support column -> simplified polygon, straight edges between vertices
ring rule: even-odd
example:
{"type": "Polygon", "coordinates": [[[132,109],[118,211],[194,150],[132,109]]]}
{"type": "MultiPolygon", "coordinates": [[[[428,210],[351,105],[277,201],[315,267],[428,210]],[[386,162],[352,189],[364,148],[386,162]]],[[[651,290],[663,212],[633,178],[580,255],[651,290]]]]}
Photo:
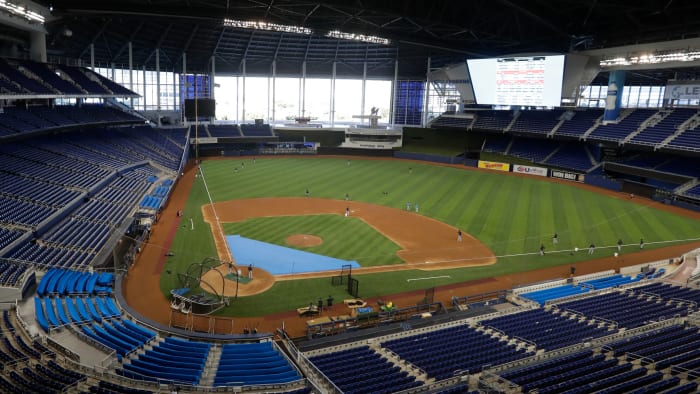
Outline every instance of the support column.
{"type": "Polygon", "coordinates": [[[330,119],[331,127],[334,127],[335,117],[335,105],[336,83],[336,61],[333,61],[332,66],[332,70],[330,100],[330,119]]]}
{"type": "Polygon", "coordinates": [[[94,72],[95,66],[95,60],[94,47],[94,43],[91,43],[90,46],[90,67],[94,72]]]}
{"type": "Polygon", "coordinates": [[[180,106],[181,118],[184,124],[185,119],[186,121],[185,114],[185,107],[184,103],[186,98],[187,86],[187,72],[186,74],[187,66],[187,55],[183,51],[182,58],[182,71],[181,75],[180,96],[180,106]]]}
{"type": "Polygon", "coordinates": [[[36,31],[30,31],[30,59],[39,62],[47,62],[46,37],[44,33],[36,31]]]}
{"type": "Polygon", "coordinates": [[[428,103],[430,86],[430,81],[429,79],[431,67],[431,57],[428,57],[427,61],[426,80],[425,87],[424,91],[423,110],[421,125],[422,127],[426,127],[428,118],[428,111],[429,107],[428,103]]]}
{"type": "Polygon", "coordinates": [[[210,98],[213,99],[215,98],[215,85],[216,87],[215,80],[216,69],[215,60],[215,56],[211,56],[211,72],[209,80],[210,82],[210,98]]]}
{"type": "Polygon", "coordinates": [[[244,123],[246,118],[245,111],[246,86],[246,61],[245,57],[242,61],[242,84],[243,94],[241,95],[242,113],[242,123],[244,123]]]}
{"type": "Polygon", "coordinates": [[[609,72],[609,77],[606,102],[604,113],[604,121],[615,121],[619,116],[621,105],[622,92],[624,87],[625,79],[625,70],[618,70],[609,72]]]}
{"type": "Polygon", "coordinates": [[[301,112],[301,117],[304,118],[306,117],[305,100],[306,73],[306,61],[302,61],[302,77],[300,81],[299,101],[301,112]]]}
{"type": "Polygon", "coordinates": [[[273,60],[272,65],[272,121],[273,123],[276,119],[276,60],[273,60]]]}
{"type": "MultiPolygon", "coordinates": [[[[133,79],[133,58],[132,43],[128,42],[128,59],[129,65],[128,63],[129,71],[129,89],[134,92],[133,79]]],[[[130,105],[133,110],[134,107],[134,99],[132,96],[130,99],[130,105]]]]}
{"type": "Polygon", "coordinates": [[[394,77],[392,83],[392,97],[390,105],[390,109],[389,114],[390,119],[389,123],[393,129],[395,123],[394,120],[394,113],[396,105],[397,90],[398,78],[398,68],[399,64],[398,60],[395,60],[394,71],[394,77]]]}
{"type": "MultiPolygon", "coordinates": [[[[363,65],[362,87],[361,98],[361,107],[360,116],[364,117],[365,113],[366,88],[367,66],[367,62],[364,62],[363,65]]],[[[364,119],[365,118],[361,118],[360,120],[361,124],[364,120],[364,119]]]]}
{"type": "Polygon", "coordinates": [[[160,93],[161,89],[160,82],[160,71],[159,54],[160,50],[157,48],[155,51],[155,55],[156,77],[156,90],[157,94],[156,101],[156,115],[158,119],[158,126],[161,126],[160,116],[161,104],[161,100],[160,93]]]}

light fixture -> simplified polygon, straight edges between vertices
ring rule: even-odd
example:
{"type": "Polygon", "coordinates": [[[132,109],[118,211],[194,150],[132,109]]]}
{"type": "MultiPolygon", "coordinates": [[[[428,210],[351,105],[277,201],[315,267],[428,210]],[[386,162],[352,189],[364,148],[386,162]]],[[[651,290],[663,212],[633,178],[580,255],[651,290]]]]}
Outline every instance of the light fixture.
{"type": "Polygon", "coordinates": [[[0,10],[3,10],[13,15],[19,16],[31,22],[37,22],[41,24],[45,23],[45,17],[37,12],[28,9],[26,5],[22,5],[13,3],[6,0],[0,0],[0,10]]]}
{"type": "Polygon", "coordinates": [[[281,32],[303,34],[309,35],[313,34],[313,30],[300,26],[284,25],[261,21],[245,21],[226,18],[223,21],[223,25],[227,27],[231,27],[249,29],[264,30],[281,32]]]}
{"type": "Polygon", "coordinates": [[[610,58],[600,60],[600,67],[610,67],[643,64],[654,64],[670,62],[687,62],[700,60],[700,51],[686,49],[684,50],[676,50],[664,52],[648,53],[632,53],[625,56],[617,56],[610,58]]]}
{"type": "Polygon", "coordinates": [[[332,30],[334,31],[329,31],[326,35],[326,37],[336,38],[340,39],[360,41],[369,43],[385,45],[389,45],[390,41],[389,39],[371,35],[368,35],[342,32],[337,30],[332,30]]]}

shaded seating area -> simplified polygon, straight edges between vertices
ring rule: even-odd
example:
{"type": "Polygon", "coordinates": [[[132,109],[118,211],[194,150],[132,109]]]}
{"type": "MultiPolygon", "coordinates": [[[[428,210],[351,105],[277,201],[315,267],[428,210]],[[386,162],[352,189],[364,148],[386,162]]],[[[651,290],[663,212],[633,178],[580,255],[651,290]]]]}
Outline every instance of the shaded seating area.
{"type": "Polygon", "coordinates": [[[556,305],[562,310],[570,310],[594,318],[599,317],[616,323],[618,327],[633,328],[666,318],[677,316],[686,316],[689,312],[688,307],[653,297],[648,297],[632,293],[627,294],[618,292],[612,292],[592,297],[563,303],[556,305]]]}
{"type": "Polygon", "coordinates": [[[501,131],[507,128],[513,119],[513,114],[509,111],[500,111],[495,110],[491,111],[481,111],[475,112],[476,120],[473,125],[473,128],[477,130],[496,130],[501,131]]]}
{"type": "Polygon", "coordinates": [[[642,125],[646,121],[658,111],[655,109],[634,109],[626,116],[616,123],[602,124],[597,126],[588,137],[588,139],[599,140],[605,140],[620,141],[624,139],[632,133],[638,130],[642,125]]]}
{"type": "Polygon", "coordinates": [[[670,111],[670,112],[661,111],[657,114],[665,114],[666,116],[656,124],[643,129],[628,142],[647,145],[655,145],[660,143],[677,131],[679,126],[696,114],[698,110],[687,108],[678,108],[670,111]]]}
{"type": "Polygon", "coordinates": [[[325,354],[308,358],[312,363],[339,388],[345,393],[380,393],[387,394],[423,385],[423,382],[410,375],[367,346],[362,346],[354,348],[325,354]]]}
{"type": "Polygon", "coordinates": [[[645,368],[627,361],[621,361],[615,358],[608,358],[603,354],[595,354],[590,350],[586,350],[548,359],[534,364],[505,371],[500,373],[501,377],[517,385],[522,392],[553,393],[648,393],[693,392],[685,390],[689,387],[696,387],[695,382],[688,386],[677,377],[667,376],[657,371],[649,371],[645,368]]]}
{"type": "Polygon", "coordinates": [[[480,372],[485,366],[501,364],[532,355],[524,348],[509,343],[482,331],[478,331],[465,325],[456,326],[384,342],[380,345],[391,351],[400,357],[425,371],[430,378],[443,379],[454,375],[457,371],[480,372]]]}
{"type": "Polygon", "coordinates": [[[272,128],[269,124],[240,124],[239,126],[242,136],[247,137],[273,137],[275,136],[274,132],[272,128]]]}
{"type": "Polygon", "coordinates": [[[296,370],[284,356],[272,346],[272,342],[262,342],[247,344],[227,344],[222,347],[221,355],[214,380],[214,386],[232,386],[253,385],[286,383],[298,380],[302,378],[296,370]]]}
{"type": "Polygon", "coordinates": [[[534,344],[540,349],[552,350],[564,347],[593,338],[601,337],[615,332],[595,321],[581,320],[579,316],[569,316],[539,309],[507,315],[485,320],[480,322],[481,326],[494,328],[503,332],[510,337],[522,338],[534,344]]]}
{"type": "Polygon", "coordinates": [[[586,172],[592,168],[595,164],[592,160],[585,146],[571,143],[563,143],[544,163],[552,166],[570,169],[586,172]]]}
{"type": "Polygon", "coordinates": [[[603,116],[603,110],[599,109],[586,109],[584,110],[578,110],[573,112],[573,116],[569,120],[565,120],[555,132],[555,136],[562,135],[580,137],[584,135],[589,129],[595,125],[597,121],[603,116]]]}
{"type": "Polygon", "coordinates": [[[210,125],[212,124],[206,126],[208,130],[211,137],[242,137],[243,135],[239,126],[234,124],[232,125],[210,125]]]}
{"type": "Polygon", "coordinates": [[[510,146],[510,148],[507,152],[508,155],[526,159],[536,163],[542,161],[555,151],[561,143],[560,142],[547,139],[534,139],[518,138],[514,137],[510,146]]]}
{"type": "Polygon", "coordinates": [[[558,109],[553,110],[548,110],[536,111],[530,110],[524,111],[520,111],[519,115],[513,123],[510,129],[511,132],[522,132],[544,134],[550,133],[559,122],[564,110],[558,109]]]}

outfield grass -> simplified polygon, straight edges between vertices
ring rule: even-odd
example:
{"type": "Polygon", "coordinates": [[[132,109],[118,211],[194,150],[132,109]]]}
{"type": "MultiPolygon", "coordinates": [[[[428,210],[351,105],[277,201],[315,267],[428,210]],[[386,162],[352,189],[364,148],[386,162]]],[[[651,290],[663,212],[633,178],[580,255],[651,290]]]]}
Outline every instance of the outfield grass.
{"type": "MultiPolygon", "coordinates": [[[[422,272],[413,270],[381,274],[361,275],[360,280],[360,296],[367,297],[447,284],[564,264],[562,275],[566,275],[569,264],[591,259],[584,251],[571,255],[568,250],[578,247],[584,249],[592,242],[598,247],[594,257],[612,255],[618,238],[627,243],[622,252],[636,250],[640,238],[644,238],[648,249],[697,238],[700,233],[700,222],[633,203],[626,199],[617,199],[562,184],[531,178],[395,160],[365,160],[338,158],[272,158],[262,157],[253,165],[251,159],[205,161],[202,166],[213,201],[274,196],[303,196],[307,187],[313,197],[343,200],[346,192],[355,200],[403,209],[407,201],[419,203],[423,214],[460,228],[489,246],[499,258],[497,264],[487,267],[439,271],[432,276],[450,276],[436,280],[407,283],[406,279],[424,276],[422,272]],[[556,253],[550,239],[556,231],[559,236],[559,248],[568,252],[556,253]],[[546,245],[547,255],[536,255],[541,244],[546,245]],[[242,167],[244,161],[245,168],[234,174],[234,167],[242,167]]],[[[166,267],[174,274],[164,274],[160,286],[165,293],[178,285],[174,273],[184,271],[189,264],[217,254],[208,224],[203,222],[201,206],[209,201],[202,181],[198,177],[186,204],[183,223],[177,232],[166,267]],[[195,230],[190,230],[189,217],[193,221],[195,230]]],[[[346,298],[343,288],[331,286],[328,278],[277,283],[265,294],[239,299],[222,313],[243,316],[253,316],[293,309],[332,294],[336,299],[346,298]]],[[[357,256],[342,257],[356,260],[365,254],[358,249],[357,256]]]]}
{"type": "Polygon", "coordinates": [[[403,262],[396,254],[400,247],[358,218],[335,215],[310,215],[306,216],[289,216],[256,218],[237,223],[227,223],[223,225],[225,233],[229,235],[238,234],[244,237],[287,247],[292,247],[284,241],[288,236],[296,234],[307,234],[319,236],[324,241],[321,245],[310,247],[293,247],[297,249],[346,260],[355,260],[362,266],[370,266],[396,264],[403,262]]]}

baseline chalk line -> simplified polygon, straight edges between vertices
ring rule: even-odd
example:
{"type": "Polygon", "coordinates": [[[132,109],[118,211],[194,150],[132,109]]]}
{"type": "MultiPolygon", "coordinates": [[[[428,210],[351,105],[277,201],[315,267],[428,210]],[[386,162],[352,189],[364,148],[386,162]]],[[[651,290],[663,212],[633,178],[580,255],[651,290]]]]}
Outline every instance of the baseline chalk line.
{"type": "Polygon", "coordinates": [[[447,278],[451,278],[451,276],[447,275],[443,276],[428,277],[418,278],[411,278],[406,280],[407,282],[414,281],[425,280],[434,279],[447,278]]]}

